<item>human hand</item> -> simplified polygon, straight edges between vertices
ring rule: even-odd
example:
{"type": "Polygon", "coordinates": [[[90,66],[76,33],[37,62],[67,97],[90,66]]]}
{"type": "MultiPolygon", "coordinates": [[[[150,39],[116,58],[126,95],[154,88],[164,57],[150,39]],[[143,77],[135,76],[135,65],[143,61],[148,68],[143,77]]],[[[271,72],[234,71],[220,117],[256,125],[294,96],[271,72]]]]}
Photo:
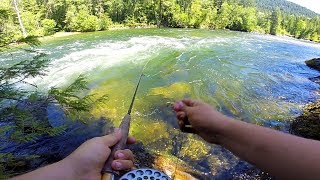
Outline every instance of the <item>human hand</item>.
{"type": "Polygon", "coordinates": [[[206,103],[200,101],[188,100],[183,100],[175,103],[174,107],[180,128],[180,129],[184,129],[185,125],[189,124],[192,126],[193,132],[197,134],[207,141],[207,142],[219,144],[218,138],[220,134],[223,130],[227,123],[230,119],[217,111],[212,107],[206,103]]]}
{"type": "MultiPolygon", "coordinates": [[[[73,173],[78,179],[94,179],[101,180],[101,171],[103,167],[111,152],[110,148],[114,145],[120,140],[122,135],[121,130],[117,128],[114,133],[101,137],[97,137],[87,141],[84,143],[71,154],[60,163],[68,164],[66,166],[72,167],[73,173]]],[[[114,160],[112,164],[112,168],[117,171],[134,169],[133,161],[134,161],[133,153],[127,149],[125,150],[120,150],[115,153],[114,160]]],[[[131,144],[137,141],[133,138],[129,137],[127,142],[131,144]]]]}

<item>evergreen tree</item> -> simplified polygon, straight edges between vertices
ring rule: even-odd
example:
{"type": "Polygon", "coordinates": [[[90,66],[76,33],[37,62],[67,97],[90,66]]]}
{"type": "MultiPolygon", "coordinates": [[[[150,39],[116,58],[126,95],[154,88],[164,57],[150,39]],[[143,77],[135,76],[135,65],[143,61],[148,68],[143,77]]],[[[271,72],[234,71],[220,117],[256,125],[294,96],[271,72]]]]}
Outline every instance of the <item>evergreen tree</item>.
{"type": "Polygon", "coordinates": [[[281,14],[280,9],[276,9],[276,10],[272,12],[271,19],[271,21],[270,34],[274,35],[278,34],[280,25],[281,17],[280,18],[281,14]]]}

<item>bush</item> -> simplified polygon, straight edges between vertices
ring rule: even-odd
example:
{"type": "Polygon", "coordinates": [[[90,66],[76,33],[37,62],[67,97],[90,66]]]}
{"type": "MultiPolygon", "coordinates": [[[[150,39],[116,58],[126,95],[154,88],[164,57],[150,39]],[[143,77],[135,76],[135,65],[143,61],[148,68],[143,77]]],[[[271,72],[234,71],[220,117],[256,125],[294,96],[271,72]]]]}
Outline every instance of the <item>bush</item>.
{"type": "Polygon", "coordinates": [[[89,14],[89,12],[86,7],[81,6],[79,12],[77,12],[77,8],[75,6],[71,6],[69,11],[67,12],[66,17],[66,21],[68,30],[72,31],[83,32],[89,32],[99,30],[99,22],[98,17],[89,14]]]}
{"type": "Polygon", "coordinates": [[[320,41],[320,40],[319,36],[317,32],[313,32],[315,33],[312,33],[311,38],[311,40],[316,42],[319,41],[320,41]]]}
{"type": "Polygon", "coordinates": [[[109,28],[113,23],[111,19],[108,15],[104,14],[100,16],[99,21],[99,30],[105,30],[109,28]]]}
{"type": "Polygon", "coordinates": [[[125,25],[131,28],[135,28],[135,27],[139,26],[139,22],[138,24],[135,19],[132,17],[127,17],[125,20],[125,25]]]}
{"type": "Polygon", "coordinates": [[[55,21],[56,20],[50,19],[45,19],[41,21],[41,26],[43,30],[44,35],[51,35],[55,33],[55,29],[57,28],[55,28],[57,24],[55,21]]]}
{"type": "Polygon", "coordinates": [[[79,30],[82,32],[90,32],[94,31],[99,30],[99,22],[97,17],[93,15],[83,15],[79,13],[78,18],[82,20],[78,20],[79,23],[80,21],[79,30]]]}

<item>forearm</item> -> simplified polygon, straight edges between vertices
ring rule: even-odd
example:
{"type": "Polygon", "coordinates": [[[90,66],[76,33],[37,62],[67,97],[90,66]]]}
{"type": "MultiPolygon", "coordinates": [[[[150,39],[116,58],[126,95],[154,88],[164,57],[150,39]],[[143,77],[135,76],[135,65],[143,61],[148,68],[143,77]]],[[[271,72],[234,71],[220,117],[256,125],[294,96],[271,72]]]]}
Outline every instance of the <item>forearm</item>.
{"type": "Polygon", "coordinates": [[[300,178],[308,179],[320,177],[319,166],[320,168],[320,143],[316,141],[305,139],[270,129],[247,123],[235,120],[228,119],[228,126],[219,134],[218,139],[220,144],[241,158],[249,162],[279,178],[302,179],[300,178]]]}
{"type": "Polygon", "coordinates": [[[23,180],[27,179],[38,180],[58,180],[56,179],[62,180],[67,179],[69,180],[76,179],[75,177],[75,173],[72,168],[71,165],[68,164],[68,162],[63,160],[58,162],[44,167],[28,173],[17,177],[12,178],[12,180],[23,180]]]}

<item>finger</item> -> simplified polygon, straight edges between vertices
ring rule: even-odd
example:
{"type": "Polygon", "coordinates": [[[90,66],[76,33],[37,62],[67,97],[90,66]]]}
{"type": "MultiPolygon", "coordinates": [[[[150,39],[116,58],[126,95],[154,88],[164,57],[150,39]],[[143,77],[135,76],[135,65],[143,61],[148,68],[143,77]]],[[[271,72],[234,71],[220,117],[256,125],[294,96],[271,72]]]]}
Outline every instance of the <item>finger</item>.
{"type": "Polygon", "coordinates": [[[127,170],[131,170],[132,167],[134,167],[133,161],[129,160],[117,160],[113,161],[111,166],[112,166],[113,169],[118,171],[127,170]]]}
{"type": "Polygon", "coordinates": [[[178,122],[180,130],[182,130],[185,126],[183,121],[181,120],[178,121],[178,122]]]}
{"type": "Polygon", "coordinates": [[[191,126],[187,118],[183,119],[185,120],[179,120],[178,124],[179,124],[180,129],[182,132],[189,133],[197,134],[196,130],[191,126]]]}
{"type": "Polygon", "coordinates": [[[128,137],[127,142],[127,144],[134,144],[138,141],[136,139],[132,137],[128,137]]]}
{"type": "Polygon", "coordinates": [[[174,110],[177,111],[182,111],[185,105],[182,101],[177,101],[179,102],[175,102],[173,106],[174,110]]]}
{"type": "Polygon", "coordinates": [[[181,101],[187,106],[190,106],[191,107],[195,106],[198,101],[193,100],[189,99],[185,99],[181,101]]]}
{"type": "Polygon", "coordinates": [[[178,111],[176,115],[177,119],[182,120],[186,118],[186,113],[182,111],[179,111],[179,113],[178,111]]]}
{"type": "Polygon", "coordinates": [[[111,147],[117,143],[121,138],[122,136],[121,129],[117,128],[115,128],[113,133],[105,136],[101,137],[103,141],[106,146],[111,147]]]}
{"type": "Polygon", "coordinates": [[[114,156],[115,159],[120,160],[129,160],[134,161],[134,156],[131,150],[127,149],[123,150],[120,150],[116,151],[115,155],[114,156]]]}

